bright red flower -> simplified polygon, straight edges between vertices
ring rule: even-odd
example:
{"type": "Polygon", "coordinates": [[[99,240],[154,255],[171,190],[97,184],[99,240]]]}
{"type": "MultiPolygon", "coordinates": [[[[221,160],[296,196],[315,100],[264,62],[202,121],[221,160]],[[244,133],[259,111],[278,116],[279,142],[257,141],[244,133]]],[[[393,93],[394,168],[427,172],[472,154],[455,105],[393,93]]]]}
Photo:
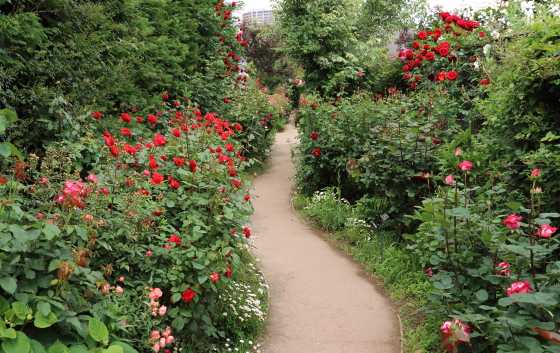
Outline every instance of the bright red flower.
{"type": "Polygon", "coordinates": [[[361,78],[362,77],[365,75],[361,72],[358,72],[358,74],[361,78]]]}
{"type": "Polygon", "coordinates": [[[126,128],[122,128],[121,131],[122,134],[129,136],[133,135],[132,134],[131,130],[130,130],[126,128]]]}
{"type": "Polygon", "coordinates": [[[196,292],[190,289],[186,289],[182,294],[181,298],[187,302],[189,302],[193,300],[196,294],[196,292]]]}
{"type": "Polygon", "coordinates": [[[181,245],[181,241],[182,241],[180,237],[174,235],[170,237],[168,241],[168,242],[172,243],[171,242],[175,243],[177,247],[181,245]]]}
{"type": "Polygon", "coordinates": [[[504,260],[504,261],[499,263],[496,267],[502,269],[498,271],[497,274],[505,274],[508,276],[512,275],[511,274],[511,270],[508,269],[511,267],[509,263],[508,265],[508,260],[504,260]]]}
{"type": "Polygon", "coordinates": [[[428,33],[424,31],[420,31],[417,35],[419,39],[424,40],[428,37],[428,33]]]}
{"type": "Polygon", "coordinates": [[[161,135],[159,134],[155,134],[157,135],[153,138],[153,142],[155,146],[166,146],[166,142],[165,138],[161,135]]]}
{"type": "Polygon", "coordinates": [[[250,198],[250,195],[245,195],[244,198],[247,202],[250,198]]]}
{"type": "Polygon", "coordinates": [[[318,134],[316,132],[312,132],[310,135],[311,139],[315,139],[314,140],[318,138],[318,134]]]}
{"type": "Polygon", "coordinates": [[[243,229],[244,234],[247,239],[249,239],[251,235],[251,231],[250,228],[244,226],[243,229]]]}
{"type": "Polygon", "coordinates": [[[313,156],[317,157],[321,156],[321,150],[319,149],[315,149],[312,154],[313,154],[313,156]]]}
{"type": "Polygon", "coordinates": [[[486,79],[481,80],[480,85],[488,85],[490,83],[490,79],[488,78],[484,78],[486,79]]]}
{"type": "Polygon", "coordinates": [[[104,195],[106,195],[110,194],[110,191],[104,187],[103,188],[102,186],[101,191],[104,195]]]}
{"type": "Polygon", "coordinates": [[[126,180],[125,183],[127,186],[132,186],[133,185],[133,181],[131,180],[126,180]]]}
{"type": "Polygon", "coordinates": [[[233,271],[230,269],[229,269],[225,272],[225,276],[229,277],[229,275],[230,277],[233,271]]]}
{"type": "Polygon", "coordinates": [[[162,175],[158,173],[155,173],[151,176],[153,177],[149,179],[150,183],[155,184],[160,184],[162,183],[164,179],[163,175],[162,175]]]}
{"type": "Polygon", "coordinates": [[[177,181],[173,179],[172,181],[171,179],[170,186],[170,187],[176,189],[180,186],[179,182],[177,182],[177,181]]]}
{"type": "Polygon", "coordinates": [[[162,97],[164,99],[168,99],[169,98],[168,94],[163,94],[162,97]]]}
{"type": "Polygon", "coordinates": [[[435,58],[435,54],[432,52],[428,52],[427,54],[426,52],[425,59],[428,61],[430,61],[434,59],[435,58]]]}
{"type": "Polygon", "coordinates": [[[455,81],[458,77],[458,73],[455,71],[449,71],[446,76],[446,78],[450,81],[455,81]]]}
{"type": "Polygon", "coordinates": [[[242,130],[242,126],[238,123],[235,123],[235,130],[240,131],[242,130]]]}
{"type": "Polygon", "coordinates": [[[189,166],[192,172],[195,173],[196,173],[197,167],[197,162],[195,160],[191,160],[189,163],[189,166]]]}
{"type": "Polygon", "coordinates": [[[148,117],[147,117],[149,122],[153,125],[156,125],[154,124],[158,122],[156,121],[158,121],[156,116],[154,115],[148,115],[148,117]]]}
{"type": "Polygon", "coordinates": [[[485,33],[481,31],[480,33],[479,31],[479,37],[485,37],[485,33]]]}
{"type": "Polygon", "coordinates": [[[94,117],[99,119],[102,118],[102,114],[98,112],[93,112],[93,115],[94,117]]]}
{"type": "Polygon", "coordinates": [[[173,161],[176,166],[181,167],[183,164],[183,162],[181,158],[177,157],[173,157],[173,161]]]}
{"type": "Polygon", "coordinates": [[[215,272],[213,272],[211,278],[213,283],[216,283],[218,281],[219,277],[219,275],[215,272]]]}
{"type": "Polygon", "coordinates": [[[149,165],[148,165],[150,169],[156,170],[158,169],[158,165],[156,161],[154,159],[150,159],[149,165]]]}
{"type": "Polygon", "coordinates": [[[128,123],[128,121],[129,123],[132,119],[130,115],[126,113],[122,113],[120,119],[128,123]]]}
{"type": "Polygon", "coordinates": [[[175,128],[171,130],[173,131],[172,132],[175,137],[179,138],[181,135],[181,131],[179,129],[175,128]]]}
{"type": "Polygon", "coordinates": [[[540,175],[540,171],[539,169],[535,169],[530,173],[530,177],[534,178],[538,178],[540,175]]]}

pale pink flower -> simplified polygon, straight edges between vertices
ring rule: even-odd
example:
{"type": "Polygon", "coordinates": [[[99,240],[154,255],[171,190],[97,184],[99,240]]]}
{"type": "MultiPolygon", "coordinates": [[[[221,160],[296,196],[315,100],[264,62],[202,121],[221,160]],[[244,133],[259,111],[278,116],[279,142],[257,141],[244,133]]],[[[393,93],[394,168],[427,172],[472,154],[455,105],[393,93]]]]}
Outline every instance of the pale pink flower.
{"type": "Polygon", "coordinates": [[[156,330],[155,330],[153,331],[152,331],[151,335],[152,339],[157,340],[159,340],[160,336],[160,332],[156,330]]]}
{"type": "Polygon", "coordinates": [[[165,343],[166,341],[167,346],[168,345],[174,342],[174,337],[172,336],[168,336],[170,337],[167,337],[165,343]]]}
{"type": "Polygon", "coordinates": [[[47,183],[51,181],[47,178],[42,178],[41,181],[41,183],[47,183]]]}
{"type": "Polygon", "coordinates": [[[164,247],[167,249],[171,249],[171,245],[170,244],[166,244],[164,247]]]}
{"type": "Polygon", "coordinates": [[[530,173],[530,177],[537,178],[540,176],[540,172],[539,169],[535,169],[530,173]]]}
{"type": "Polygon", "coordinates": [[[160,346],[159,342],[156,342],[154,345],[154,350],[156,353],[159,352],[160,348],[160,346]]]}
{"type": "Polygon", "coordinates": [[[119,279],[119,281],[124,282],[125,280],[125,278],[121,276],[119,279]]]}
{"type": "Polygon", "coordinates": [[[164,316],[165,312],[166,314],[167,307],[163,305],[159,308],[158,314],[161,316],[164,316]]]}
{"type": "Polygon", "coordinates": [[[149,294],[149,298],[154,299],[160,298],[163,294],[161,290],[158,288],[154,288],[149,294]]]}
{"type": "Polygon", "coordinates": [[[37,218],[40,219],[44,217],[44,214],[39,212],[38,214],[37,212],[37,218]]]}
{"type": "Polygon", "coordinates": [[[109,292],[110,286],[109,284],[105,284],[102,288],[102,292],[106,294],[110,293],[109,292]]]}
{"type": "Polygon", "coordinates": [[[160,337],[160,341],[159,344],[160,342],[160,347],[165,347],[166,343],[166,340],[163,336],[161,339],[160,337]]]}
{"type": "Polygon", "coordinates": [[[123,293],[123,288],[119,286],[117,286],[115,290],[116,293],[121,294],[123,293]]]}
{"type": "Polygon", "coordinates": [[[462,148],[458,148],[455,150],[455,154],[458,155],[460,155],[464,152],[460,149],[462,148]]]}

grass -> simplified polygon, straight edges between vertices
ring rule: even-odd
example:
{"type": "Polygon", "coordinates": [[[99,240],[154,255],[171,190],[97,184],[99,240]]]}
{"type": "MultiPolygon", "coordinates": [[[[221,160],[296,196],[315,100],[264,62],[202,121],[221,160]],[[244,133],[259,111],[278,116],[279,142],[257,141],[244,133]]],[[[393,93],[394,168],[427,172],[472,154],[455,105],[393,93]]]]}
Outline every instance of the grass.
{"type": "Polygon", "coordinates": [[[426,298],[433,288],[431,284],[423,273],[423,269],[402,244],[397,241],[397,237],[390,231],[383,232],[359,218],[360,214],[359,209],[350,205],[338,196],[335,189],[328,189],[310,198],[296,194],[293,200],[294,208],[301,218],[317,228],[325,230],[325,237],[363,265],[370,274],[383,281],[389,295],[399,307],[399,313],[402,319],[404,343],[404,352],[439,352],[440,343],[439,328],[441,321],[437,318],[428,316],[417,310],[426,304],[426,298]]]}

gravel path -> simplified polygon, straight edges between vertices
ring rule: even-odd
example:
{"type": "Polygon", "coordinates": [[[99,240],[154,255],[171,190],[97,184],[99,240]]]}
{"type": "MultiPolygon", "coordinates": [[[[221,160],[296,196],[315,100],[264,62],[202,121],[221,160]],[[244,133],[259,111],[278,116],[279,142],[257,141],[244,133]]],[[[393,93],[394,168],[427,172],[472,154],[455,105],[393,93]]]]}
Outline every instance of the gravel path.
{"type": "Polygon", "coordinates": [[[308,228],[293,212],[291,205],[294,169],[290,156],[290,146],[298,141],[294,139],[297,134],[292,125],[288,125],[283,132],[277,134],[276,143],[271,150],[271,166],[255,179],[255,194],[259,196],[253,200],[255,212],[252,218],[252,234],[258,236],[255,242],[257,255],[270,287],[270,308],[266,334],[261,341],[262,353],[340,353],[344,352],[361,353],[375,352],[382,353],[399,353],[401,348],[398,318],[389,301],[378,288],[377,284],[366,276],[361,267],[323,239],[314,231],[308,228]]]}

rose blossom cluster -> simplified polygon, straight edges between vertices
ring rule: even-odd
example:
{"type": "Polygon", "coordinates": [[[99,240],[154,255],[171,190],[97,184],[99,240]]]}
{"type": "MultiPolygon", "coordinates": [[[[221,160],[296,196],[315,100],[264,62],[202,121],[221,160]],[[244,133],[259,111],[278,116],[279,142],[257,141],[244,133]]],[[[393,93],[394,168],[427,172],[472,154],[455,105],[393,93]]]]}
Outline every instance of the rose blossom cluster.
{"type": "MultiPolygon", "coordinates": [[[[82,199],[88,196],[90,190],[80,179],[75,183],[71,180],[66,180],[64,189],[62,191],[62,195],[55,196],[55,201],[60,204],[61,204],[66,208],[70,208],[77,207],[83,209],[85,208],[85,204],[82,199]]],[[[97,176],[92,174],[88,176],[88,180],[93,182],[97,181],[97,176]]]]}
{"type": "Polygon", "coordinates": [[[168,326],[164,332],[160,333],[160,332],[156,330],[152,331],[150,340],[150,344],[152,344],[155,346],[153,348],[155,352],[159,352],[160,349],[166,347],[164,346],[169,345],[174,342],[174,338],[171,334],[171,330],[169,326],[168,326]]]}
{"type": "Polygon", "coordinates": [[[167,307],[163,305],[160,306],[160,303],[154,300],[160,298],[163,294],[163,292],[158,288],[151,288],[147,287],[144,289],[150,290],[150,292],[148,296],[151,300],[150,304],[152,309],[152,311],[151,315],[154,316],[158,316],[156,315],[162,316],[166,313],[167,309],[167,307]]]}

